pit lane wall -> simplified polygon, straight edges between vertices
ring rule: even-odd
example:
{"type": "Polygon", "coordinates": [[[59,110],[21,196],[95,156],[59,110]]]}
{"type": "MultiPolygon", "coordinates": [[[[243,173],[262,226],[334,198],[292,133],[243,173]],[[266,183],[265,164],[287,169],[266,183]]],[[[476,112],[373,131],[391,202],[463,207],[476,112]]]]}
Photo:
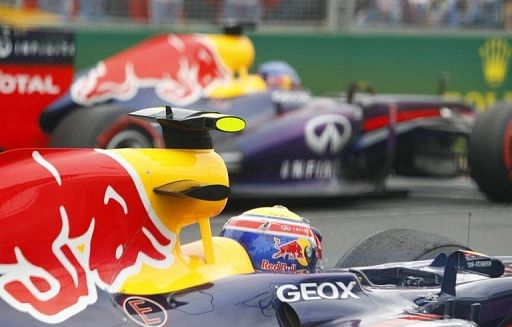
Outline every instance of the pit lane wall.
{"type": "MultiPolygon", "coordinates": [[[[469,32],[461,33],[412,33],[404,32],[392,33],[364,33],[330,34],[283,34],[255,33],[249,34],[255,45],[256,51],[256,61],[253,70],[259,63],[269,60],[282,59],[287,61],[298,70],[304,85],[318,94],[344,91],[351,82],[364,81],[371,83],[377,93],[408,93],[439,94],[440,85],[444,80],[446,94],[461,96],[481,110],[500,100],[512,101],[512,77],[509,71],[512,52],[512,36],[498,33],[469,32]]],[[[114,31],[79,31],[76,36],[77,47],[75,66],[79,70],[156,32],[144,31],[118,32],[114,31]]]]}

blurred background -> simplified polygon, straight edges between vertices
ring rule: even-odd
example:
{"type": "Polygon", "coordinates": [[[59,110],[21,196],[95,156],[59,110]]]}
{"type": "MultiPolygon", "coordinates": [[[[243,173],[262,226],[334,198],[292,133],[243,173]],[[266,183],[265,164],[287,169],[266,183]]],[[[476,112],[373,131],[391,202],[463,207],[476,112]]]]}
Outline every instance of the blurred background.
{"type": "MultiPolygon", "coordinates": [[[[302,31],[306,30],[327,31],[333,32],[354,29],[378,28],[391,29],[511,29],[512,1],[508,0],[224,0],[46,0],[1,0],[0,4],[7,9],[41,10],[55,15],[52,23],[80,25],[93,22],[97,23],[114,24],[176,25],[180,27],[197,28],[206,23],[217,22],[227,17],[243,18],[258,23],[260,28],[278,30],[302,31]]],[[[13,13],[3,12],[2,17],[13,13]]]]}
{"type": "Polygon", "coordinates": [[[242,0],[0,0],[0,23],[23,26],[49,26],[73,30],[75,34],[76,50],[74,61],[75,70],[81,70],[156,33],[163,32],[221,32],[220,26],[235,18],[254,28],[246,31],[257,49],[253,68],[266,60],[284,59],[299,71],[304,86],[319,94],[344,91],[349,84],[358,81],[370,82],[377,93],[445,94],[461,98],[482,111],[498,101],[512,101],[512,88],[508,76],[509,58],[512,52],[508,39],[512,25],[512,0],[242,0]]]}

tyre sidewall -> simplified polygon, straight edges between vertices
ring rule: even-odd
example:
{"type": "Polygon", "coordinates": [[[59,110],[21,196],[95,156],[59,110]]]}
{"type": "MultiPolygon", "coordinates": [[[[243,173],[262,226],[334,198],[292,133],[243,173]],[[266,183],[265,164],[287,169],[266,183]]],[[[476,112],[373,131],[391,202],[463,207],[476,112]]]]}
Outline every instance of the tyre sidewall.
{"type": "Polygon", "coordinates": [[[510,169],[506,167],[505,160],[505,154],[504,146],[506,137],[512,127],[512,105],[500,104],[490,109],[486,112],[478,117],[469,140],[469,162],[471,171],[471,175],[480,188],[491,200],[498,201],[512,201],[512,181],[510,175],[510,169]]]}

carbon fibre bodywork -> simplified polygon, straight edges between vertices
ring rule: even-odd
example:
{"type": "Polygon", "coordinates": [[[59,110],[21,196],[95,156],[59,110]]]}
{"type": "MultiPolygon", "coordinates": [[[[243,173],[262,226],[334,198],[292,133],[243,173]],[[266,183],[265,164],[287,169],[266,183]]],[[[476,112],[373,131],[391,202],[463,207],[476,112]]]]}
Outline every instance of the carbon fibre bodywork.
{"type": "MultiPolygon", "coordinates": [[[[332,269],[310,274],[257,273],[228,277],[189,289],[160,294],[110,294],[98,288],[98,299],[85,310],[58,325],[67,326],[203,326],[207,324],[214,326],[418,326],[497,326],[512,314],[512,279],[510,272],[512,257],[500,257],[506,264],[508,273],[502,278],[488,278],[469,273],[459,274],[456,296],[440,293],[444,267],[431,267],[431,260],[345,269],[332,269]],[[420,279],[425,285],[418,285],[420,279]]],[[[4,302],[0,302],[2,321],[13,327],[24,326],[49,326],[25,314],[14,310],[4,302]]]]}

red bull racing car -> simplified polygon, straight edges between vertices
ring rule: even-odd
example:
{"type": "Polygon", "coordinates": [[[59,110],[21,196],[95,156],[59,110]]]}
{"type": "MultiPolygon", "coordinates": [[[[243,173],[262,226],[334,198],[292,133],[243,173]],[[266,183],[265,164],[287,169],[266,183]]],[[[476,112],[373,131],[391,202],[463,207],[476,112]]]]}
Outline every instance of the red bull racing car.
{"type": "Polygon", "coordinates": [[[213,151],[209,130],[238,133],[246,124],[238,117],[224,114],[158,107],[141,110],[135,113],[160,124],[165,141],[165,149],[24,149],[8,151],[0,155],[0,326],[205,326],[396,326],[509,326],[512,322],[512,257],[490,257],[447,244],[436,249],[447,250],[431,259],[373,265],[354,259],[354,249],[338,263],[338,268],[323,269],[318,264],[321,254],[321,235],[303,219],[280,207],[274,207],[267,211],[251,211],[227,222],[223,236],[213,237],[209,220],[221,212],[230,193],[226,167],[220,156],[213,151]],[[193,223],[199,226],[200,240],[186,244],[180,244],[180,230],[193,223]],[[262,258],[259,253],[266,245],[272,250],[269,257],[262,258]],[[249,234],[258,237],[251,239],[253,247],[246,246],[249,234]]]}
{"type": "MultiPolygon", "coordinates": [[[[69,71],[60,78],[61,85],[50,75],[30,77],[30,72],[9,75],[9,80],[16,80],[18,92],[32,90],[30,96],[44,99],[42,109],[26,111],[22,120],[16,108],[26,106],[27,97],[19,97],[20,102],[4,108],[11,114],[4,115],[6,128],[0,132],[0,148],[7,149],[35,146],[116,148],[131,147],[162,147],[165,142],[160,125],[135,119],[127,114],[138,108],[165,104],[181,106],[243,117],[247,122],[248,129],[232,138],[214,134],[214,143],[228,166],[234,196],[331,196],[364,194],[384,190],[388,175],[452,177],[471,173],[483,192],[493,200],[512,201],[512,108],[505,105],[492,109],[477,119],[474,110],[464,103],[441,97],[360,94],[355,86],[341,96],[329,97],[313,96],[307,90],[299,88],[300,80],[293,70],[264,65],[259,75],[248,73],[255,56],[253,44],[246,36],[238,34],[236,28],[225,34],[159,35],[103,60],[93,67],[76,74],[67,91],[65,81],[70,79],[69,71]]],[[[61,65],[67,64],[72,53],[69,36],[43,43],[40,48],[53,47],[51,53],[60,55],[61,65]]],[[[12,49],[23,49],[22,44],[27,39],[32,43],[31,34],[21,36],[15,33],[4,36],[13,43],[12,49]]],[[[17,68],[24,52],[14,51],[3,60],[16,63],[17,68]]],[[[43,59],[54,69],[61,67],[46,52],[38,51],[32,56],[47,54],[43,59]]],[[[16,99],[13,92],[6,102],[16,99]]]]}

